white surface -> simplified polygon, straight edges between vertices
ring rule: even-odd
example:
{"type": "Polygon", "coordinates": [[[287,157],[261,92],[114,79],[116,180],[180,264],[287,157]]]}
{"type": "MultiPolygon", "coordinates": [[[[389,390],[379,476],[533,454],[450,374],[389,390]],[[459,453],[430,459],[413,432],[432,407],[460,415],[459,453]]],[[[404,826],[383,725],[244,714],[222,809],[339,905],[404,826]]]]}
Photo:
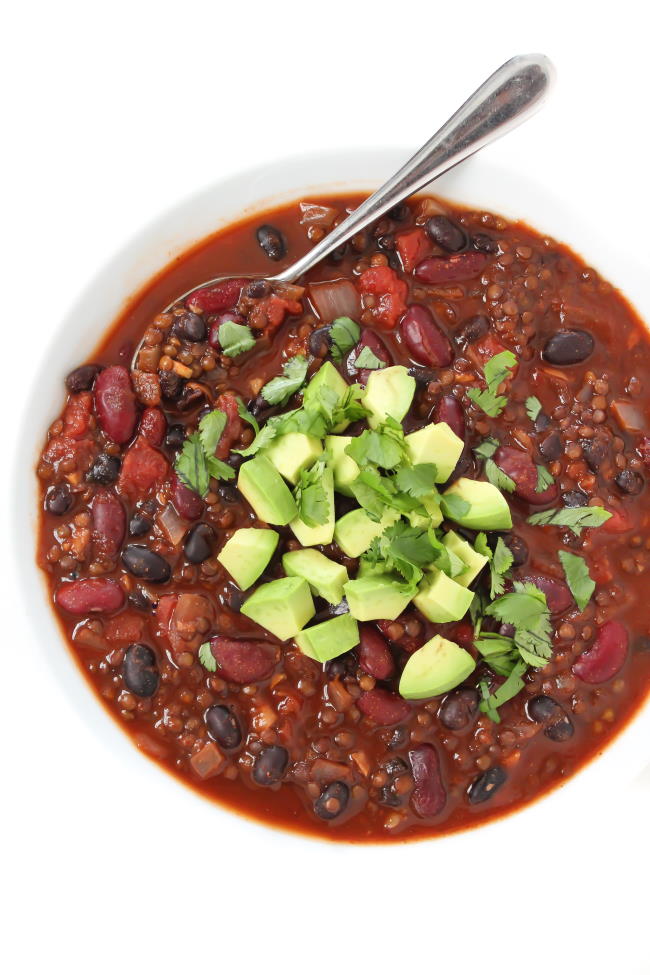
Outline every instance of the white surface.
{"type": "MultiPolygon", "coordinates": [[[[223,13],[213,4],[114,3],[99,13],[91,3],[36,4],[17,12],[1,68],[13,100],[5,124],[3,233],[5,442],[17,434],[15,418],[29,394],[14,363],[27,343],[46,345],[81,289],[134,232],[188,194],[248,167],[296,153],[346,146],[419,145],[482,77],[513,53],[543,49],[559,68],[556,95],[541,115],[471,164],[496,194],[495,166],[545,186],[547,217],[590,257],[642,304],[639,270],[647,262],[646,35],[631,4],[603,7],[577,11],[551,4],[524,15],[521,4],[458,4],[446,15],[429,3],[376,3],[247,5],[223,13]],[[640,255],[617,273],[620,257],[631,249],[640,255]],[[624,179],[611,176],[625,153],[624,179]],[[608,226],[617,239],[608,249],[603,242],[608,226]]],[[[610,778],[628,769],[625,745],[607,773],[575,789],[602,793],[577,815],[568,794],[533,811],[525,828],[510,818],[494,829],[445,841],[379,850],[317,845],[248,826],[194,798],[122,746],[91,699],[75,709],[65,685],[44,662],[43,649],[64,667],[55,635],[46,627],[37,641],[16,594],[14,573],[3,564],[4,687],[2,714],[4,803],[2,876],[8,897],[0,958],[11,975],[60,967],[70,973],[194,970],[351,971],[563,972],[578,964],[591,972],[650,972],[646,938],[648,781],[638,780],[614,795],[610,778]]],[[[45,386],[30,394],[34,420],[47,408],[45,386]]],[[[512,176],[514,211],[523,213],[522,177],[512,176]]],[[[17,509],[2,493],[7,533],[17,509]]],[[[509,210],[492,196],[484,204],[509,210]]]]}

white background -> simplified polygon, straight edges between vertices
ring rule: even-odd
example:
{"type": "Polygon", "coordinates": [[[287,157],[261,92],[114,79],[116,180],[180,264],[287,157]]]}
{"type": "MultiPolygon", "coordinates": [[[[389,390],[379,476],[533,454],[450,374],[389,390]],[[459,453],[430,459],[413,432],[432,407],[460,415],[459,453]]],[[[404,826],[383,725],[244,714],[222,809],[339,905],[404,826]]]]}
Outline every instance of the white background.
{"type": "MultiPolygon", "coordinates": [[[[576,208],[616,232],[616,212],[638,207],[640,222],[647,219],[648,33],[637,3],[500,3],[333,0],[320,4],[280,2],[73,2],[23,3],[3,15],[2,71],[2,333],[3,451],[10,451],[16,414],[24,407],[23,375],[81,287],[126,237],[173,201],[238,169],[295,153],[341,146],[419,145],[491,69],[515,53],[542,50],[555,61],[560,79],[553,100],[535,122],[534,135],[522,129],[487,151],[500,160],[571,188],[576,208]]],[[[7,564],[3,560],[2,774],[2,883],[6,897],[0,958],[6,973],[99,972],[430,972],[648,972],[648,782],[635,782],[613,807],[603,781],[603,807],[549,835],[536,833],[513,849],[503,834],[468,862],[459,843],[456,869],[437,870],[436,844],[421,845],[402,870],[399,857],[340,848],[316,865],[311,845],[290,845],[273,833],[252,830],[247,845],[233,848],[227,829],[216,829],[208,808],[153,777],[140,789],[136,766],[127,769],[98,740],[42,667],[7,564]]],[[[8,532],[11,513],[6,500],[1,506],[8,532]]]]}

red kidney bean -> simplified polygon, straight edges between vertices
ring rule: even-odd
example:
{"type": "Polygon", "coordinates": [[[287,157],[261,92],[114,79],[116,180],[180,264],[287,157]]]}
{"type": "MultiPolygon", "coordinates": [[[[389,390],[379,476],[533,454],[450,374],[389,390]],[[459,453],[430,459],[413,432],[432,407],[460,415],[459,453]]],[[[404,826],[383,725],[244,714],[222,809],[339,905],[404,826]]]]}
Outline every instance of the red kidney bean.
{"type": "Polygon", "coordinates": [[[436,405],[435,410],[435,418],[436,422],[445,422],[460,439],[464,440],[465,434],[465,418],[463,409],[457,399],[452,395],[444,395],[436,405]]]}
{"type": "Polygon", "coordinates": [[[84,616],[90,613],[106,613],[113,612],[121,608],[124,602],[124,593],[120,586],[113,580],[108,578],[90,578],[61,583],[55,595],[55,601],[62,609],[76,616],[84,616]]]}
{"type": "Polygon", "coordinates": [[[395,670],[395,664],[388,644],[374,626],[367,624],[362,624],[359,629],[360,636],[359,665],[366,673],[378,680],[388,680],[393,674],[395,670]]]}
{"type": "Polygon", "coordinates": [[[276,652],[272,644],[261,641],[236,640],[223,637],[215,637],[210,642],[212,652],[218,665],[218,676],[233,683],[246,684],[262,680],[270,676],[275,666],[276,660],[276,652]]]}
{"type": "Polygon", "coordinates": [[[363,714],[371,719],[376,723],[382,725],[394,725],[407,718],[411,710],[409,703],[397,695],[389,691],[381,689],[375,689],[363,693],[357,701],[357,705],[363,714]]]}
{"type": "Polygon", "coordinates": [[[204,508],[204,503],[200,496],[185,486],[176,473],[172,474],[172,488],[171,499],[179,515],[188,520],[196,520],[202,515],[204,508]]]}
{"type": "Polygon", "coordinates": [[[401,320],[400,327],[402,336],[412,356],[421,363],[436,367],[446,367],[451,363],[453,356],[451,344],[447,336],[435,322],[432,315],[426,307],[418,304],[414,304],[409,306],[401,320]]]}
{"type": "Polygon", "coordinates": [[[566,611],[574,602],[571,592],[566,584],[551,577],[540,574],[527,574],[521,577],[521,582],[529,582],[535,585],[546,596],[549,612],[554,615],[566,611]]]}
{"type": "Polygon", "coordinates": [[[167,422],[164,414],[158,407],[147,407],[143,413],[140,422],[140,432],[152,446],[159,447],[162,443],[167,431],[167,422]]]}
{"type": "Polygon", "coordinates": [[[197,289],[186,300],[186,305],[192,309],[208,314],[224,311],[236,305],[243,287],[248,283],[248,279],[242,278],[235,278],[204,288],[197,289]]]}
{"type": "Polygon", "coordinates": [[[527,503],[543,505],[552,502],[557,497],[558,489],[555,483],[539,493],[535,490],[538,480],[538,471],[530,455],[526,451],[511,447],[499,447],[494,455],[494,460],[498,467],[515,482],[515,494],[527,503]]]}
{"type": "Polygon", "coordinates": [[[440,284],[458,280],[465,280],[478,275],[485,265],[487,258],[485,254],[474,251],[459,253],[448,258],[438,257],[431,257],[424,260],[417,266],[414,272],[416,279],[426,284],[440,284]]]}
{"type": "Polygon", "coordinates": [[[126,515],[122,504],[114,494],[104,488],[97,491],[93,499],[91,507],[92,517],[92,532],[93,542],[98,554],[112,560],[118,553],[126,532],[126,515]]]}
{"type": "Polygon", "coordinates": [[[628,654],[629,640],[626,628],[619,621],[611,620],[599,627],[595,641],[590,649],[583,652],[575,662],[572,669],[574,674],[586,683],[593,684],[602,683],[611,679],[622,667],[628,654]]]}
{"type": "Polygon", "coordinates": [[[100,425],[108,437],[116,443],[121,444],[127,442],[133,434],[136,423],[136,401],[128,371],[124,366],[110,366],[102,371],[96,379],[94,391],[95,411],[100,425]]]}
{"type": "Polygon", "coordinates": [[[411,797],[411,803],[416,813],[422,817],[432,817],[440,813],[446,804],[447,796],[442,778],[438,753],[434,746],[428,743],[424,743],[408,752],[415,787],[411,797]]]}

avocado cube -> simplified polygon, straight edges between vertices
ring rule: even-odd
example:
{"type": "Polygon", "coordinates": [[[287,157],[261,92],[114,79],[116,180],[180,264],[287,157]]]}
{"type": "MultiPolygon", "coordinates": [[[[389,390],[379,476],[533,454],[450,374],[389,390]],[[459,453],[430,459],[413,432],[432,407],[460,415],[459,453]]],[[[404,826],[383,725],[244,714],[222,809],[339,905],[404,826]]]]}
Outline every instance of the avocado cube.
{"type": "Polygon", "coordinates": [[[310,466],[322,456],[323,448],[321,440],[303,433],[291,432],[278,437],[265,449],[259,454],[268,458],[280,474],[292,484],[296,484],[302,471],[310,466]]]}
{"type": "Polygon", "coordinates": [[[489,561],[487,557],[477,552],[472,545],[451,529],[443,536],[442,541],[448,551],[458,557],[464,564],[465,568],[453,577],[460,585],[468,587],[489,561]]]}
{"type": "Polygon", "coordinates": [[[257,456],[242,465],[238,478],[238,489],[248,502],[259,519],[270,524],[285,525],[297,516],[297,507],[291,492],[282,478],[273,465],[266,457],[257,456]]]}
{"type": "Polygon", "coordinates": [[[416,700],[434,697],[446,693],[461,684],[475,669],[475,662],[471,655],[457,644],[436,635],[408,658],[400,679],[399,692],[402,697],[408,700],[416,700]]]}
{"type": "Polygon", "coordinates": [[[344,587],[344,592],[347,599],[351,614],[359,621],[367,621],[375,619],[385,619],[394,620],[406,607],[411,599],[411,595],[403,592],[403,583],[391,576],[370,574],[350,581],[344,587]]]}
{"type": "Polygon", "coordinates": [[[334,533],[335,519],[333,476],[331,469],[325,469],[322,476],[321,483],[325,491],[328,505],[328,517],[324,523],[316,526],[309,526],[299,517],[291,521],[290,527],[297,539],[304,546],[326,545],[332,542],[334,533]]]}
{"type": "Polygon", "coordinates": [[[442,483],[448,480],[456,466],[465,444],[451,429],[446,422],[430,424],[404,437],[412,464],[433,463],[437,468],[436,482],[442,483]]]}
{"type": "Polygon", "coordinates": [[[413,601],[415,605],[430,622],[443,623],[461,620],[468,610],[474,595],[472,591],[459,584],[440,570],[433,569],[421,584],[418,592],[413,601]]]}
{"type": "Polygon", "coordinates": [[[385,529],[399,518],[399,513],[388,508],[380,522],[373,521],[362,508],[358,508],[349,512],[336,521],[334,531],[334,540],[344,554],[351,558],[359,557],[368,549],[375,537],[381,535],[385,529]]]}
{"type": "Polygon", "coordinates": [[[248,589],[260,576],[268,564],[277,546],[279,536],[277,532],[271,529],[243,528],[236,530],[220,551],[217,558],[230,574],[241,590],[248,589]]]}
{"type": "Polygon", "coordinates": [[[436,499],[436,495],[428,495],[420,499],[430,518],[430,523],[432,527],[437,527],[441,524],[443,517],[440,505],[436,499]]]}
{"type": "Polygon", "coordinates": [[[388,415],[400,423],[408,411],[414,396],[416,385],[415,380],[404,366],[393,366],[379,370],[371,371],[362,400],[363,404],[370,412],[368,419],[369,424],[373,429],[385,421],[388,415]]]}
{"type": "Polygon", "coordinates": [[[352,497],[353,493],[350,486],[358,477],[360,470],[356,462],[345,453],[345,449],[352,441],[351,437],[328,435],[325,439],[325,447],[330,456],[330,464],[334,477],[334,487],[336,491],[344,495],[352,497]]]}
{"type": "Polygon", "coordinates": [[[295,642],[304,654],[319,662],[326,662],[346,652],[356,646],[359,642],[359,632],[357,622],[350,614],[346,613],[301,631],[295,638],[295,642]]]}
{"type": "Polygon", "coordinates": [[[313,593],[335,606],[343,600],[343,585],[349,581],[347,569],[342,565],[328,558],[316,549],[307,549],[285,552],[282,561],[284,570],[287,576],[297,576],[306,580],[309,584],[313,593]]]}
{"type": "Polygon", "coordinates": [[[489,482],[485,481],[476,481],[465,478],[460,478],[451,485],[444,493],[444,498],[455,497],[469,504],[469,510],[464,514],[450,516],[452,520],[465,527],[473,529],[490,531],[507,530],[513,527],[509,504],[499,489],[489,482]]]}
{"type": "Polygon", "coordinates": [[[300,631],[314,614],[315,610],[309,586],[305,579],[294,577],[275,580],[261,585],[242,605],[241,612],[260,625],[282,641],[290,640],[300,631]]]}
{"type": "MultiPolygon", "coordinates": [[[[321,367],[312,378],[304,391],[303,398],[303,405],[307,408],[318,408],[320,401],[320,391],[324,388],[334,392],[340,401],[346,396],[349,388],[348,384],[332,363],[328,360],[321,367]]],[[[344,431],[350,423],[346,420],[338,424],[333,430],[338,433],[344,431]]]]}

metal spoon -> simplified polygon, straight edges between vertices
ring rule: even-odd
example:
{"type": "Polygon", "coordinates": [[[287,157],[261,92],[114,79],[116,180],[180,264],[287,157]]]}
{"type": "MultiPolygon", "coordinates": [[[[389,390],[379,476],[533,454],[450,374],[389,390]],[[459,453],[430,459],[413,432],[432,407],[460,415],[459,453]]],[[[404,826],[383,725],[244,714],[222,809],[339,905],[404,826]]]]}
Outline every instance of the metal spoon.
{"type": "MultiPolygon", "coordinates": [[[[292,283],[339,246],[374,222],[395,206],[468,157],[505,134],[530,117],[541,105],[549,90],[555,72],[550,60],[542,54],[516,56],[506,62],[485,81],[415,155],[404,166],[306,254],[278,274],[264,278],[269,282],[292,283]]],[[[169,310],[200,288],[215,286],[219,282],[241,277],[260,279],[260,275],[232,273],[217,277],[196,286],[177,298],[164,311],[169,310]]],[[[135,368],[141,342],[132,359],[135,368]]]]}

